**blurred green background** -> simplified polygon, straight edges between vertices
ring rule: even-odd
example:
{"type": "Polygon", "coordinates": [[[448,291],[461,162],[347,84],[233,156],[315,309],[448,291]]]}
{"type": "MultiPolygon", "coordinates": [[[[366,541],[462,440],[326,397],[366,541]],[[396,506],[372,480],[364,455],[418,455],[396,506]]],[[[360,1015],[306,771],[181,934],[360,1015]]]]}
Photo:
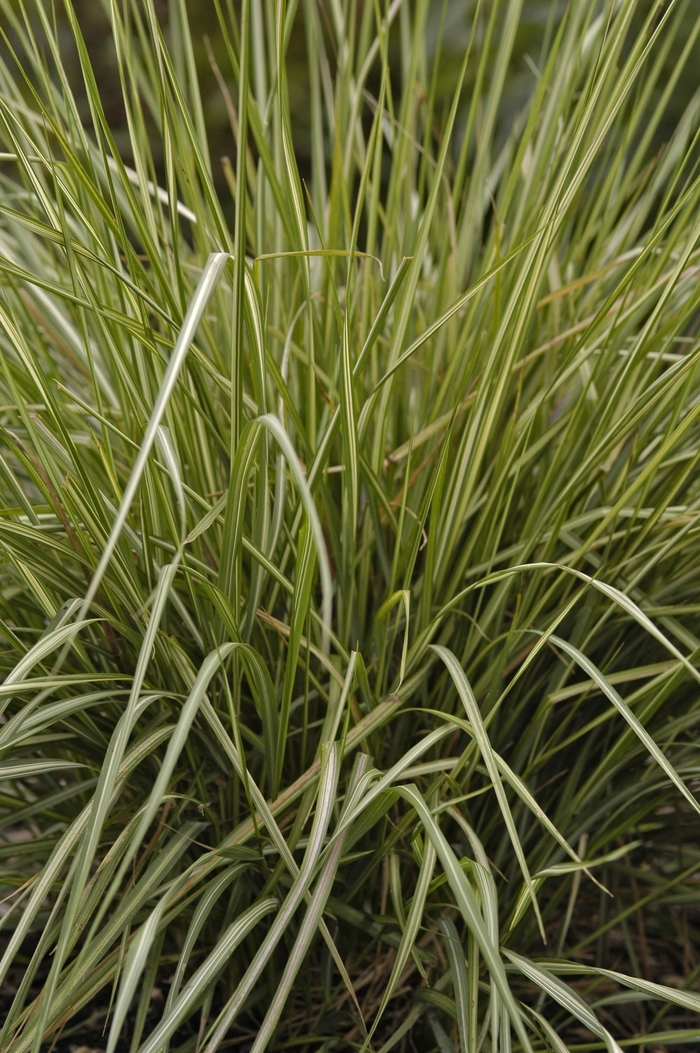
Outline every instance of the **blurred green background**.
{"type": "MultiPolygon", "coordinates": [[[[212,58],[217,64],[235,103],[237,89],[219,36],[215,0],[187,0],[208,128],[214,177],[226,210],[231,216],[232,205],[221,157],[235,158],[235,145],[225,100],[212,67],[212,58]]],[[[565,0],[524,0],[520,29],[516,43],[501,116],[501,136],[505,136],[531,94],[548,45],[566,6],[565,0]]],[[[126,164],[131,159],[117,66],[104,4],[99,0],[73,0],[94,65],[99,74],[105,108],[126,164]]],[[[471,28],[476,5],[474,0],[433,0],[428,23],[429,54],[434,56],[442,19],[445,23],[444,43],[437,66],[436,96],[447,106],[456,81],[459,64],[471,28]]],[[[301,2],[288,51],[289,90],[295,143],[301,176],[306,177],[310,167],[309,90],[305,55],[304,6],[301,2]]],[[[656,148],[666,142],[700,84],[700,43],[680,76],[664,120],[657,132],[656,148]]],[[[397,83],[401,77],[401,15],[395,21],[390,44],[392,71],[397,83]]],[[[69,75],[79,92],[80,87],[75,48],[67,26],[63,35],[65,60],[69,75]]],[[[310,0],[319,4],[329,29],[324,45],[330,67],[334,60],[330,10],[326,0],[310,0]]],[[[666,61],[666,75],[659,80],[662,86],[668,80],[687,35],[683,32],[670,48],[666,61]]],[[[687,33],[698,18],[698,0],[683,0],[687,33]]],[[[154,0],[167,38],[170,0],[154,0]]],[[[664,0],[642,0],[638,14],[639,22],[654,4],[660,16],[665,6],[664,0]]],[[[462,100],[465,110],[474,84],[468,78],[462,100]]],[[[355,3],[358,17],[365,0],[346,0],[346,6],[355,3]]],[[[274,13],[273,0],[266,0],[264,8],[274,13]]],[[[458,124],[455,145],[458,149],[462,127],[458,124]]],[[[482,19],[493,1],[488,0],[482,7],[482,19]]],[[[421,90],[429,85],[418,85],[418,105],[421,90]]]]}

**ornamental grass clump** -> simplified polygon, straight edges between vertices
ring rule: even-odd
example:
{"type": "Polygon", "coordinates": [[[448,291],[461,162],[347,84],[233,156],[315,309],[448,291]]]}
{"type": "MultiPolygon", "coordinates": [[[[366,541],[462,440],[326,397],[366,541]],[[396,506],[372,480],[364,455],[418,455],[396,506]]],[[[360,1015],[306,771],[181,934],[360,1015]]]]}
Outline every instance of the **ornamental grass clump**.
{"type": "Polygon", "coordinates": [[[120,138],[102,106],[101,83],[72,4],[0,2],[4,42],[0,65],[0,899],[1,1051],[18,1053],[92,1046],[135,1053],[342,1049],[501,1053],[694,1043],[700,1035],[698,924],[700,568],[700,93],[678,105],[677,86],[699,56],[700,17],[693,0],[576,0],[553,4],[525,61],[519,34],[536,6],[527,0],[479,0],[469,5],[211,0],[217,28],[205,45],[182,0],[105,1],[120,87],[120,138]],[[197,72],[203,52],[236,146],[232,162],[214,155],[197,72]],[[290,116],[290,93],[303,96],[304,150],[290,116]]]}

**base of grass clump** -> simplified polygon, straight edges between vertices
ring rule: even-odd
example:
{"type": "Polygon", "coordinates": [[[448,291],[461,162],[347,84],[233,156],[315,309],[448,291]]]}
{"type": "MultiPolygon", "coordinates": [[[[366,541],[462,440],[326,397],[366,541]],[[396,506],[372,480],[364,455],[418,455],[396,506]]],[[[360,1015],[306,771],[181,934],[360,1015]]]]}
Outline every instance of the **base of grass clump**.
{"type": "Polygon", "coordinates": [[[0,850],[0,1051],[71,1053],[82,1046],[112,1053],[277,1049],[497,1053],[694,1047],[700,1037],[697,752],[700,633],[700,220],[700,101],[682,90],[699,57],[700,20],[690,0],[552,3],[544,24],[530,0],[478,0],[473,5],[233,2],[105,2],[106,52],[94,65],[73,5],[0,3],[6,42],[0,60],[0,850]],[[229,120],[227,160],[217,156],[214,105],[229,120]],[[109,54],[120,85],[104,85],[109,54]]]}

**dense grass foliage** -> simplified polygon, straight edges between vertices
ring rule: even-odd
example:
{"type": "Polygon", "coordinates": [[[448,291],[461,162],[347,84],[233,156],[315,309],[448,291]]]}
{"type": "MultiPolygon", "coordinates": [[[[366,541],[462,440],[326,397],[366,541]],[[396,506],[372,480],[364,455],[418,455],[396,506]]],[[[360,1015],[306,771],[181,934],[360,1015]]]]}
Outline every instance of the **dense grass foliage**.
{"type": "Polygon", "coordinates": [[[107,2],[130,143],[129,168],[117,149],[73,6],[0,1],[6,43],[0,67],[0,637],[0,965],[3,1053],[67,1048],[87,1015],[110,1053],[229,1048],[427,1050],[497,1053],[691,1043],[700,1035],[698,931],[700,544],[700,94],[691,99],[669,142],[657,143],[685,67],[699,58],[696,0],[572,0],[549,7],[520,112],[508,116],[504,93],[526,0],[478,0],[459,9],[462,69],[445,105],[443,55],[456,31],[454,5],[210,0],[219,20],[213,67],[239,148],[233,162],[210,156],[185,0],[107,2]],[[312,176],[300,178],[290,118],[286,50],[293,33],[306,41],[312,176]],[[232,231],[216,188],[222,164],[235,207],[232,231]],[[62,64],[67,31],[80,63],[80,85],[62,64]]]}

